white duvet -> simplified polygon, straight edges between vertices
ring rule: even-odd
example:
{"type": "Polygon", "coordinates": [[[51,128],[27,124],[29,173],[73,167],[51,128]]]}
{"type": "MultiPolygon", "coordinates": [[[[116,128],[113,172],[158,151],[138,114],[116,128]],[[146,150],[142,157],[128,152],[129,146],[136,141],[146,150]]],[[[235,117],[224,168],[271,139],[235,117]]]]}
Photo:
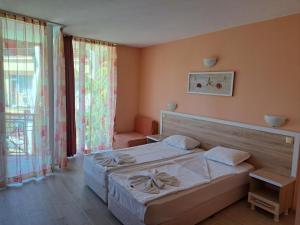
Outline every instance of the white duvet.
{"type": "Polygon", "coordinates": [[[134,169],[127,170],[126,172],[114,173],[110,176],[109,187],[109,192],[113,194],[117,192],[118,185],[128,190],[134,199],[135,198],[138,202],[145,204],[154,199],[176,192],[190,188],[194,187],[194,186],[210,182],[210,177],[207,163],[204,157],[194,157],[190,156],[185,158],[187,162],[182,162],[174,160],[168,161],[167,163],[163,162],[154,164],[143,168],[137,167],[134,169]],[[163,190],[162,188],[158,194],[145,193],[135,189],[130,186],[129,178],[137,175],[144,174],[148,171],[155,168],[158,172],[164,172],[172,176],[176,177],[179,181],[180,185],[178,187],[170,186],[166,186],[163,190]],[[195,172],[186,167],[180,164],[187,164],[188,161],[192,163],[196,160],[198,164],[197,167],[202,171],[195,172]]]}
{"type": "Polygon", "coordinates": [[[153,200],[157,199],[170,194],[206,184],[216,179],[240,173],[251,170],[253,167],[249,164],[243,163],[235,167],[204,159],[203,152],[202,152],[184,156],[175,159],[149,165],[141,166],[112,173],[109,177],[109,194],[123,206],[129,209],[132,213],[136,215],[142,220],[143,220],[147,204],[153,200]],[[168,173],[169,175],[174,176],[179,180],[180,184],[178,187],[168,186],[164,190],[160,190],[160,193],[156,194],[147,193],[136,190],[130,186],[128,178],[132,176],[137,175],[154,168],[159,171],[168,173]]]}
{"type": "Polygon", "coordinates": [[[142,164],[150,162],[173,158],[175,157],[192,153],[196,151],[201,151],[200,149],[190,150],[184,150],[169,146],[161,142],[149,144],[128,148],[121,150],[113,150],[114,153],[118,153],[127,154],[134,157],[136,161],[134,164],[126,165],[120,165],[116,167],[106,167],[99,164],[94,160],[94,156],[98,154],[103,154],[101,153],[92,154],[84,156],[84,171],[96,177],[101,184],[103,188],[107,188],[107,184],[108,180],[107,177],[111,172],[120,170],[130,166],[142,164]]]}

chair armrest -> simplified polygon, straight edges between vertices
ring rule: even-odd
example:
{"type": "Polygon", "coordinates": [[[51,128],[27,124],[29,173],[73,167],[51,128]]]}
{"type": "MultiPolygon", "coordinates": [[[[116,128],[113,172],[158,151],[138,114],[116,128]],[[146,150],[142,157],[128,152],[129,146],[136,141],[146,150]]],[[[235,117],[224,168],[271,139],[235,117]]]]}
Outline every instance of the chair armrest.
{"type": "Polygon", "coordinates": [[[140,145],[147,144],[147,141],[146,136],[145,138],[137,139],[132,140],[128,141],[128,147],[131,147],[140,145]]]}

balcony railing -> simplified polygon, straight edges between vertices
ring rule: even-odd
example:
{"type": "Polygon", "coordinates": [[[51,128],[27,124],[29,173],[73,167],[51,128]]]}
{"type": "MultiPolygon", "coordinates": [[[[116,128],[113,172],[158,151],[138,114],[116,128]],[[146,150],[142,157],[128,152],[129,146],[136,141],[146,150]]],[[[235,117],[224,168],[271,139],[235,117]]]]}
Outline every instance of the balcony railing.
{"type": "Polygon", "coordinates": [[[34,118],[34,114],[30,113],[7,113],[5,114],[6,120],[5,118],[6,126],[6,132],[7,148],[8,154],[12,155],[17,154],[24,154],[24,155],[33,153],[32,152],[33,146],[33,134],[34,118]]]}

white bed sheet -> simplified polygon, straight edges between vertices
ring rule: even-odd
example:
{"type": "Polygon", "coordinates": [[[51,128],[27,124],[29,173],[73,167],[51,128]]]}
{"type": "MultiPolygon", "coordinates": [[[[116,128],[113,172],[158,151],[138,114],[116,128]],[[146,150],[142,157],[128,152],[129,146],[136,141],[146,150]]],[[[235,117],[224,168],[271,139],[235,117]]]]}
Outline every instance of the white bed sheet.
{"type": "Polygon", "coordinates": [[[147,205],[153,200],[181,191],[186,190],[203,185],[207,186],[217,180],[225,179],[228,177],[247,172],[252,170],[253,166],[247,163],[243,163],[235,167],[230,166],[220,163],[204,159],[203,153],[202,152],[180,157],[175,159],[143,166],[129,168],[121,171],[117,171],[109,175],[109,193],[120,205],[129,209],[132,214],[137,216],[141,222],[143,221],[147,209],[147,205]],[[172,175],[178,175],[181,183],[180,187],[174,187],[159,194],[136,193],[139,192],[132,189],[129,184],[127,178],[133,175],[138,174],[142,171],[146,171],[154,168],[158,170],[167,172],[172,175]],[[207,168],[203,163],[204,160],[207,162],[207,168]],[[171,174],[175,171],[180,171],[180,173],[171,174]],[[207,171],[209,174],[209,180],[207,180],[207,171]]]}
{"type": "Polygon", "coordinates": [[[101,184],[103,188],[107,189],[108,185],[108,174],[114,171],[118,171],[118,170],[133,166],[133,165],[137,165],[149,162],[158,161],[192,153],[196,151],[202,151],[201,149],[197,148],[193,150],[184,150],[172,147],[161,142],[149,144],[119,150],[113,150],[113,152],[119,152],[123,154],[129,154],[135,157],[137,163],[126,165],[124,165],[112,168],[103,167],[102,165],[97,163],[94,159],[95,154],[103,154],[101,153],[90,154],[84,156],[84,165],[83,163],[84,172],[89,174],[96,178],[97,178],[97,182],[101,184]]]}

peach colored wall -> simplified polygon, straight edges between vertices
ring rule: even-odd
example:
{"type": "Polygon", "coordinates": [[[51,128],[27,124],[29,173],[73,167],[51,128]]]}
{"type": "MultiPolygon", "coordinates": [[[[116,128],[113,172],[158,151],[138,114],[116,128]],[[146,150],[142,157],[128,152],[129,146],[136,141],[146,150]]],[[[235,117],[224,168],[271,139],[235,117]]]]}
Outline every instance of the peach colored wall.
{"type": "MultiPolygon", "coordinates": [[[[287,116],[290,120],[283,129],[300,131],[300,14],[294,15],[229,29],[191,38],[141,49],[118,46],[118,91],[116,121],[116,130],[121,131],[129,131],[133,129],[134,121],[134,116],[138,113],[152,117],[158,120],[160,110],[165,109],[168,102],[173,100],[179,104],[177,111],[235,121],[266,126],[263,120],[263,114],[275,114],[287,116]],[[234,70],[236,74],[234,93],[234,97],[228,97],[187,94],[187,75],[189,71],[207,71],[202,65],[202,59],[209,56],[219,56],[219,63],[210,71],[234,70]]],[[[298,206],[300,209],[300,198],[299,196],[298,206]]]]}
{"type": "Polygon", "coordinates": [[[118,132],[132,131],[134,127],[134,118],[138,111],[138,95],[139,77],[140,55],[140,48],[135,48],[123,46],[117,46],[117,58],[118,56],[117,65],[118,72],[117,87],[117,94],[116,117],[116,122],[115,127],[118,132]]]}
{"type": "Polygon", "coordinates": [[[229,29],[178,41],[163,44],[142,49],[141,54],[141,67],[139,109],[139,113],[158,119],[160,110],[165,109],[168,102],[173,101],[177,102],[179,106],[176,111],[241,122],[266,126],[263,119],[264,114],[275,114],[287,116],[289,121],[284,129],[300,131],[300,14],[290,16],[229,29]],[[187,75],[189,71],[207,71],[202,65],[202,59],[209,56],[219,56],[219,63],[210,70],[215,71],[224,71],[231,70],[236,71],[236,77],[233,97],[228,97],[187,94],[187,75]]]}

